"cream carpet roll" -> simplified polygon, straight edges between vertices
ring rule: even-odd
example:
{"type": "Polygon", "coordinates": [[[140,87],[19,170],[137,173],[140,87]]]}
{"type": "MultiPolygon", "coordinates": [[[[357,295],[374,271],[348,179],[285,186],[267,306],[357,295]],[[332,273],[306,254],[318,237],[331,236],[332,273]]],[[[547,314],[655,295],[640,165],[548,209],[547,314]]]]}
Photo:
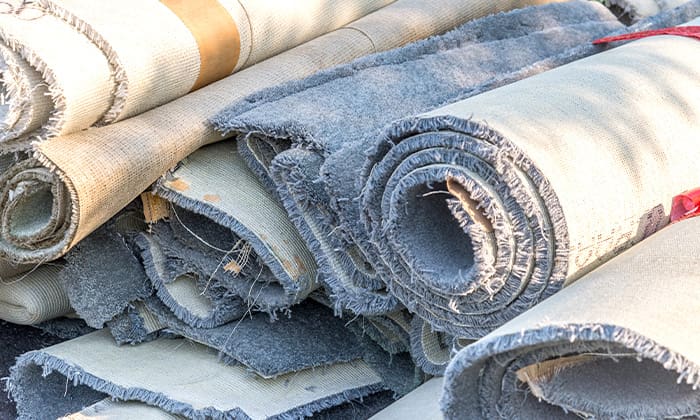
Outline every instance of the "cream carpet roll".
{"type": "Polygon", "coordinates": [[[340,27],[388,4],[394,0],[200,0],[196,2],[177,0],[127,0],[116,2],[109,0],[54,0],[26,1],[14,0],[3,3],[0,13],[0,93],[4,100],[0,110],[0,142],[25,137],[40,138],[68,134],[91,126],[111,123],[149,110],[227,76],[234,72],[340,27]]]}
{"type": "MultiPolygon", "coordinates": [[[[37,146],[34,160],[1,176],[0,215],[4,221],[0,236],[0,254],[14,261],[43,261],[57,258],[136,197],[160,176],[199,147],[223,139],[206,121],[234,101],[266,87],[307,76],[321,69],[330,67],[376,51],[389,49],[451,28],[473,15],[471,10],[465,11],[461,0],[401,0],[347,26],[318,38],[153,110],[119,123],[53,139],[37,146]],[[22,211],[30,211],[31,215],[21,216],[22,211]]],[[[503,1],[498,3],[484,2],[485,13],[524,4],[520,2],[503,1]]]]}
{"type": "Polygon", "coordinates": [[[17,324],[28,325],[37,324],[52,319],[66,315],[72,311],[67,295],[60,283],[57,275],[61,268],[60,264],[49,264],[36,267],[25,273],[10,275],[3,275],[0,279],[0,319],[17,324]]]}
{"type": "Polygon", "coordinates": [[[526,310],[667,224],[672,196],[700,184],[700,174],[694,167],[700,156],[696,135],[700,126],[699,41],[678,36],[662,36],[636,41],[521,81],[394,124],[385,133],[387,140],[372,153],[371,174],[363,194],[364,217],[374,242],[392,274],[386,278],[392,294],[438,329],[459,337],[477,338],[526,310]]]}
{"type": "Polygon", "coordinates": [[[700,298],[697,269],[700,246],[700,218],[694,218],[667,227],[589,274],[574,284],[460,352],[447,368],[442,405],[444,415],[449,419],[536,418],[560,419],[595,418],[691,418],[700,414],[700,330],[697,318],[700,313],[700,298]]]}

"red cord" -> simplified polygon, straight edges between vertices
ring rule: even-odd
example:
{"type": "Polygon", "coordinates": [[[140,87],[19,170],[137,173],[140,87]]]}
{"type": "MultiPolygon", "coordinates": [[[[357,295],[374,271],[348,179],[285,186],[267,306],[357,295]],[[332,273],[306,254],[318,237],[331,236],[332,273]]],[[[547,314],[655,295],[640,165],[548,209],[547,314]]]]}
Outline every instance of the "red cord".
{"type": "Polygon", "coordinates": [[[700,188],[686,191],[674,197],[672,201],[671,212],[671,222],[675,222],[700,215],[700,188]]]}
{"type": "Polygon", "coordinates": [[[700,40],[700,26],[682,26],[678,27],[675,27],[644,31],[614,36],[606,37],[593,41],[594,45],[619,41],[632,40],[661,35],[671,35],[688,37],[700,40]]]}

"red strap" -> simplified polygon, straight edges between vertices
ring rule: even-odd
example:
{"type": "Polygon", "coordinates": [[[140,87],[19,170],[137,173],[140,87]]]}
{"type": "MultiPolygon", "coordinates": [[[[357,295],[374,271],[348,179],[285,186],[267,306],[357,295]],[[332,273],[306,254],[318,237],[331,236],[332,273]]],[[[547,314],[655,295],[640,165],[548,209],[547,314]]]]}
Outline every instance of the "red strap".
{"type": "Polygon", "coordinates": [[[671,222],[675,222],[700,215],[700,188],[686,191],[674,197],[672,201],[671,212],[671,222]]]}
{"type": "Polygon", "coordinates": [[[681,26],[679,27],[673,27],[654,30],[643,31],[615,36],[606,37],[593,41],[593,45],[619,41],[632,40],[661,35],[673,35],[694,38],[700,40],[700,26],[681,26]]]}

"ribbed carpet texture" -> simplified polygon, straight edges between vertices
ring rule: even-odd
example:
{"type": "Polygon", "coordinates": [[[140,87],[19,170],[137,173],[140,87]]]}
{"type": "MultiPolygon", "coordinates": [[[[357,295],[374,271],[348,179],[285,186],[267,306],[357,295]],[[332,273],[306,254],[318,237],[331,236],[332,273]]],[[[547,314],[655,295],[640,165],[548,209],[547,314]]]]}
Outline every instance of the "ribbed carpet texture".
{"type": "Polygon", "coordinates": [[[700,27],[700,0],[34,0],[0,0],[0,324],[5,388],[10,401],[0,403],[0,419],[301,419],[687,418],[700,416],[700,334],[696,260],[700,250],[700,217],[669,223],[673,197],[699,187],[700,41],[680,35],[656,35],[630,41],[593,44],[604,37],[678,26],[700,27]]]}

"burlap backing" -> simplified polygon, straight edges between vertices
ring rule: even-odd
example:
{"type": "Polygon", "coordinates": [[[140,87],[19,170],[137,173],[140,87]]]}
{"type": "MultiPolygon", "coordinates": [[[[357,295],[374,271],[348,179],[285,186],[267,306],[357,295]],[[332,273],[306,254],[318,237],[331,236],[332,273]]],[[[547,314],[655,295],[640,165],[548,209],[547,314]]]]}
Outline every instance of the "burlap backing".
{"type": "Polygon", "coordinates": [[[274,0],[205,0],[193,4],[176,0],[122,1],[43,0],[36,2],[10,2],[0,13],[0,68],[3,72],[3,90],[12,110],[0,110],[0,124],[8,126],[8,133],[1,141],[29,135],[40,138],[68,134],[94,125],[111,123],[144,112],[229,75],[234,72],[340,27],[394,1],[392,0],[315,1],[309,0],[282,1],[274,0]],[[37,88],[49,94],[39,98],[32,92],[37,88]]]}
{"type": "MultiPolygon", "coordinates": [[[[276,56],[158,108],[116,124],[53,139],[37,146],[36,157],[38,162],[32,166],[30,180],[22,179],[23,185],[32,185],[1,204],[4,209],[10,209],[15,203],[42,202],[32,207],[37,223],[19,238],[6,229],[0,242],[0,253],[19,261],[43,261],[58,257],[136,197],[168,169],[203,145],[222,139],[206,122],[230,103],[263,88],[306,76],[316,71],[383,49],[393,48],[417,39],[450,29],[465,19],[463,2],[456,0],[444,0],[428,2],[416,0],[401,0],[343,28],[276,56]],[[411,16],[412,31],[405,33],[407,16],[411,16]],[[53,185],[53,200],[47,192],[47,182],[53,185]],[[41,199],[32,191],[43,190],[41,199]]],[[[515,2],[504,1],[483,12],[519,5],[528,5],[534,1],[515,2]]],[[[5,191],[17,191],[18,185],[4,177],[5,191]]],[[[473,9],[480,10],[480,5],[493,3],[480,0],[473,9]]],[[[8,218],[18,210],[4,212],[8,218]]]]}

